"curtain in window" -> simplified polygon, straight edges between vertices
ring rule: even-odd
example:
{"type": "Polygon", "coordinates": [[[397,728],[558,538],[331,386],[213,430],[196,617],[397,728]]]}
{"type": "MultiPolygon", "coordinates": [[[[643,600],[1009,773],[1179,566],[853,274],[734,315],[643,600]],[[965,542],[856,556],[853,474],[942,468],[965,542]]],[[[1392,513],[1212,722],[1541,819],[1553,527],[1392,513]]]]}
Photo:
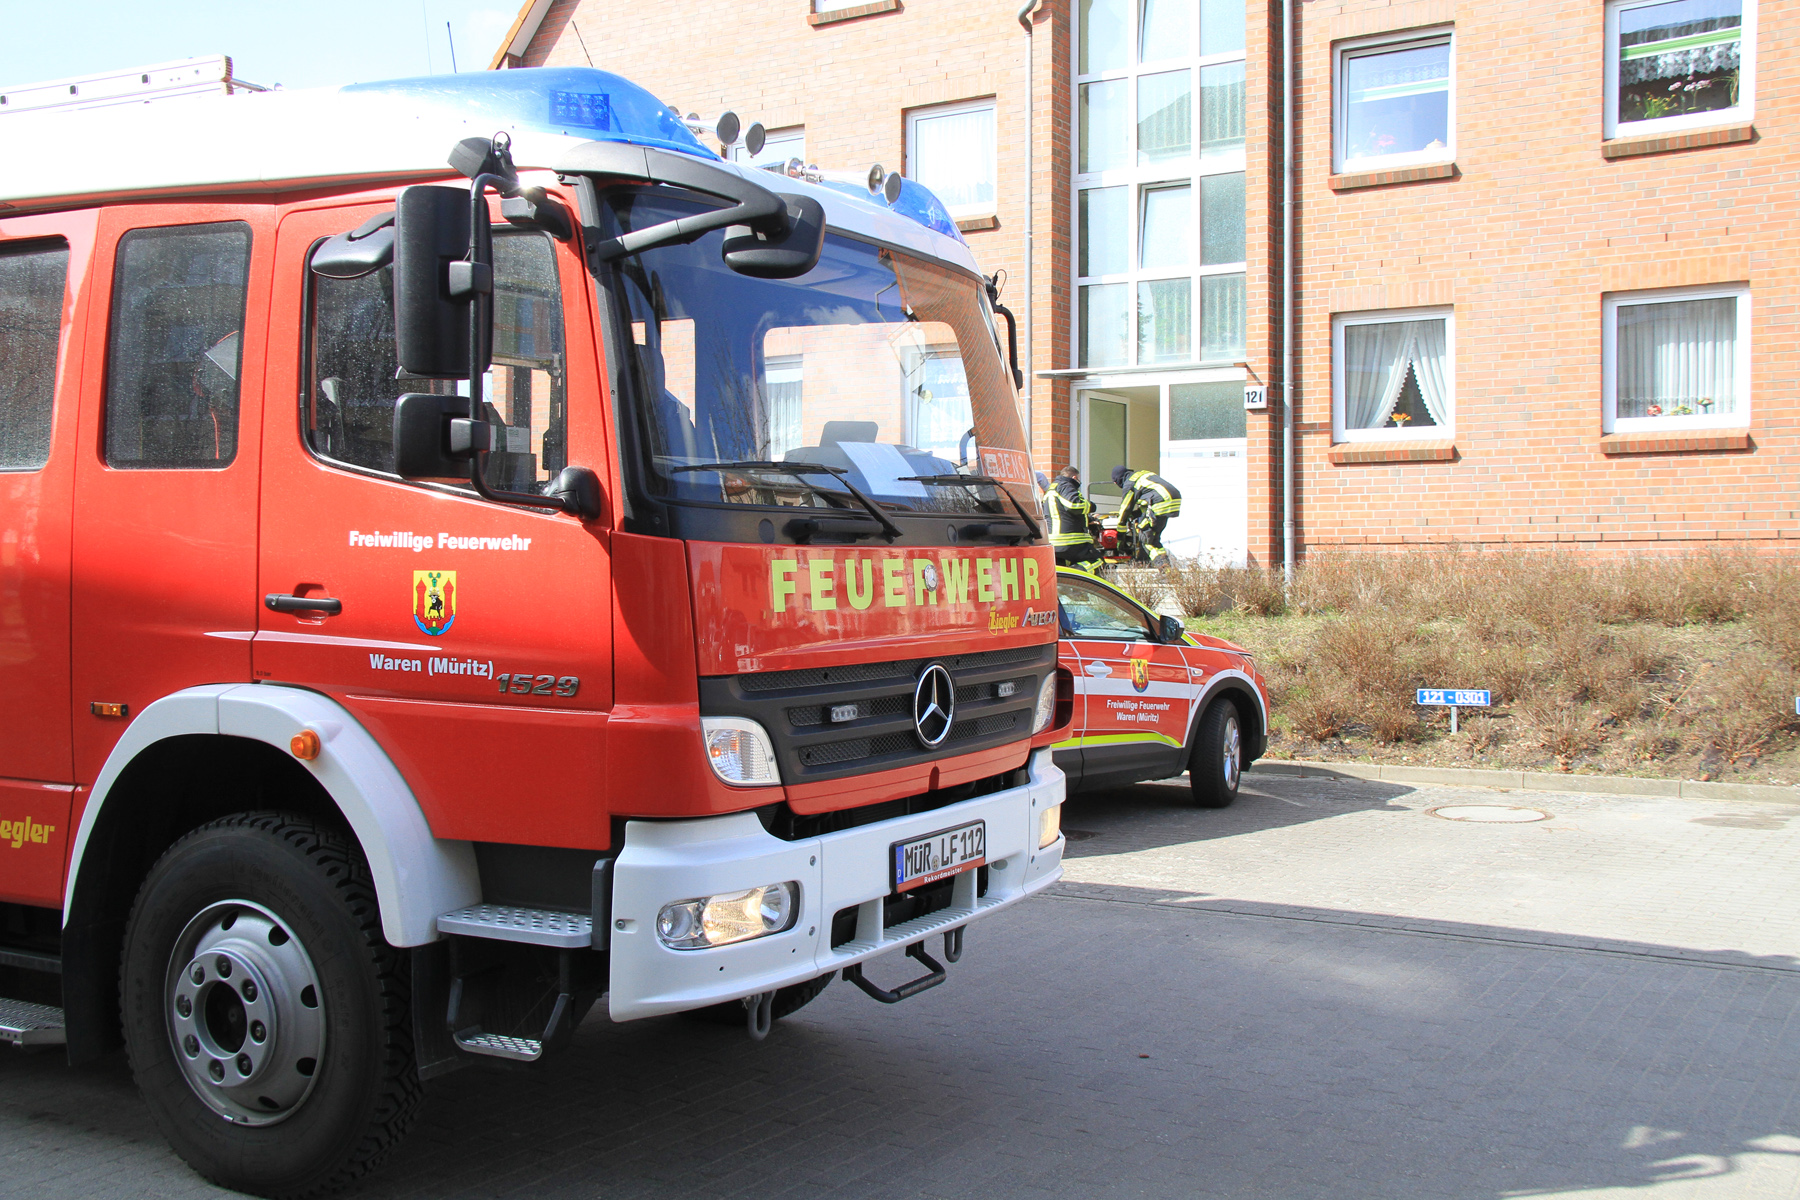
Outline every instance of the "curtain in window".
{"type": "Polygon", "coordinates": [[[1381,428],[1391,416],[1410,369],[1426,407],[1436,425],[1449,424],[1449,370],[1446,321],[1441,319],[1350,325],[1344,328],[1344,424],[1347,429],[1381,428]]]}
{"type": "Polygon", "coordinates": [[[966,112],[919,119],[915,127],[917,179],[931,189],[951,209],[994,204],[994,182],[992,173],[995,154],[994,110],[989,107],[966,112]]]}
{"type": "Polygon", "coordinates": [[[1726,298],[1624,305],[1617,306],[1617,416],[1628,417],[1728,414],[1736,411],[1736,298],[1726,298]]]}
{"type": "Polygon", "coordinates": [[[803,445],[803,371],[798,357],[769,363],[766,375],[765,390],[769,429],[769,443],[767,458],[780,461],[787,452],[803,445]]]}

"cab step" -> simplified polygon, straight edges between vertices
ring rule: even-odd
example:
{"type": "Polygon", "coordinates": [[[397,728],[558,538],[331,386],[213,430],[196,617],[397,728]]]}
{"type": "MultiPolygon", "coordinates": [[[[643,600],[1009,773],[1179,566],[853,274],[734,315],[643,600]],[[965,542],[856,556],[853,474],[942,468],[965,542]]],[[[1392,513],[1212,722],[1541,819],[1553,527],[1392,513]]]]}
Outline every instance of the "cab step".
{"type": "Polygon", "coordinates": [[[63,1008],[12,999],[0,998],[0,1042],[27,1048],[58,1045],[66,1043],[63,1008]]]}
{"type": "Polygon", "coordinates": [[[536,1039],[488,1033],[476,1028],[453,1034],[457,1047],[468,1053],[520,1062],[535,1062],[543,1056],[544,1042],[536,1039]]]}
{"type": "Polygon", "coordinates": [[[569,949],[592,946],[593,922],[591,915],[494,904],[477,904],[445,914],[436,919],[439,931],[448,934],[569,949]]]}

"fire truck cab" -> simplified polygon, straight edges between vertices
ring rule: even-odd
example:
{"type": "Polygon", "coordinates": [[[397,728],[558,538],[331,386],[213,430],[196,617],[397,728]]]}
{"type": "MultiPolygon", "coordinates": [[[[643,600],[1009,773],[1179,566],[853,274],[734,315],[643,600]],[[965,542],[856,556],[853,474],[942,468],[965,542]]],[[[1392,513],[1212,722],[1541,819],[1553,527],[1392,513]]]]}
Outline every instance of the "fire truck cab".
{"type": "Polygon", "coordinates": [[[1057,668],[1055,570],[1031,503],[1032,470],[994,296],[942,205],[912,182],[770,172],[721,161],[662,102],[601,70],[545,68],[8,120],[17,170],[0,189],[0,937],[0,1039],[89,1060],[123,1043],[154,1118],[182,1157],[215,1183],[273,1197],[330,1191],[372,1170],[417,1112],[425,1079],[476,1061],[530,1064],[555,1051],[598,1000],[615,1021],[695,1010],[761,1034],[839,975],[888,1004],[942,982],[969,926],[1058,878],[1063,779],[1050,754],[1071,723],[1072,680],[1057,668]]]}

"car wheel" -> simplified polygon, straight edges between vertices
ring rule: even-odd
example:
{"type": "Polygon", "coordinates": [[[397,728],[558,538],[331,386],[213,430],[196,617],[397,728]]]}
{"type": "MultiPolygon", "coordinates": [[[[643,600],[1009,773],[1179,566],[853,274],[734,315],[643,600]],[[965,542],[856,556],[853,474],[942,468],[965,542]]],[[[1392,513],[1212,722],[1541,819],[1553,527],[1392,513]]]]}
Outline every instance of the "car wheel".
{"type": "Polygon", "coordinates": [[[374,1169],[410,1126],[424,1098],[414,1059],[406,956],[385,943],[369,872],[356,846],[335,832],[294,816],[263,813],[234,815],[203,826],[179,840],[151,870],[137,897],[127,929],[121,971],[123,1030],[134,1076],[156,1123],[178,1154],[203,1177],[223,1187],[270,1197],[297,1197],[341,1189],[374,1169]]]}
{"type": "MultiPolygon", "coordinates": [[[[781,1019],[794,1013],[817,997],[835,977],[835,972],[829,972],[812,980],[777,989],[771,1008],[772,1019],[781,1019]]],[[[721,1025],[744,1026],[748,1020],[743,1001],[735,1000],[694,1010],[683,1011],[682,1016],[721,1025]]]]}
{"type": "Polygon", "coordinates": [[[1189,759],[1189,774],[1193,801],[1198,807],[1221,808],[1231,805],[1237,794],[1242,772],[1242,736],[1238,709],[1232,700],[1221,698],[1213,703],[1201,718],[1189,759]]]}

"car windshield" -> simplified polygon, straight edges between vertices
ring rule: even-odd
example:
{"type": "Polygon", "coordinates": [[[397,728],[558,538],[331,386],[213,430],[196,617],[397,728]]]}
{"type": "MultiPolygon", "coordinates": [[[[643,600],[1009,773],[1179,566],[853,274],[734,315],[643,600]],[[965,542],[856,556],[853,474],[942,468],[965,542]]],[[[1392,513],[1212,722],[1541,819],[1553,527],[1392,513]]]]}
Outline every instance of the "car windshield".
{"type": "MultiPolygon", "coordinates": [[[[830,234],[819,265],[800,280],[755,279],[730,270],[721,259],[722,232],[686,244],[657,247],[625,260],[623,267],[638,377],[637,450],[656,492],[669,499],[705,503],[852,508],[858,490],[886,512],[1016,514],[994,484],[950,478],[976,476],[1004,481],[1019,502],[1034,509],[1022,427],[984,293],[977,279],[936,262],[830,234]]],[[[639,229],[699,210],[699,204],[627,189],[608,196],[621,229],[639,229]]]]}

